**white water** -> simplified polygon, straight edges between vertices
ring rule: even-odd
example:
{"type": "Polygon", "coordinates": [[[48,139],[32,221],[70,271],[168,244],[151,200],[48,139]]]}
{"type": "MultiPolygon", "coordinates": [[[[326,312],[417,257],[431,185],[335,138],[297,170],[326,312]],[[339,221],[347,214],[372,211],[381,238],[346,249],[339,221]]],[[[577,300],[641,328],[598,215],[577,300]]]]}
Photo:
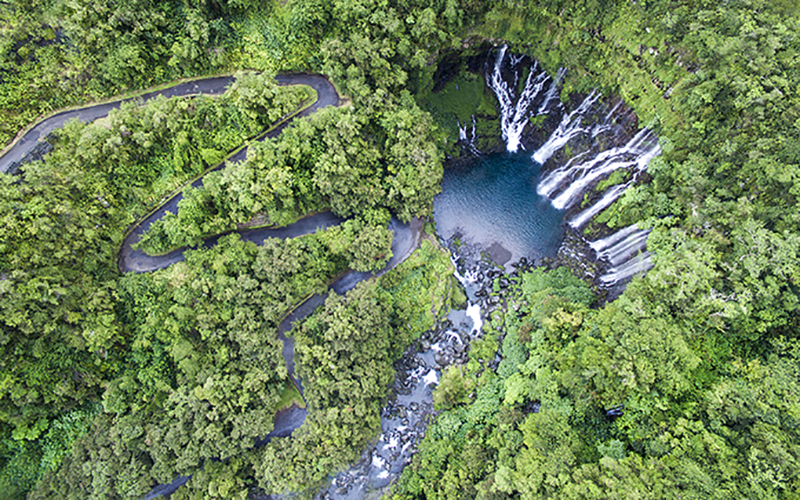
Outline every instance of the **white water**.
{"type": "Polygon", "coordinates": [[[557,88],[559,84],[566,72],[565,68],[560,68],[557,73],[555,78],[551,81],[551,85],[546,93],[543,101],[538,109],[537,115],[549,114],[549,105],[555,97],[557,92],[557,88]]]}
{"type": "Polygon", "coordinates": [[[602,251],[618,242],[639,230],[636,223],[626,227],[607,237],[593,242],[589,242],[590,247],[599,254],[602,251]]]}
{"type": "MultiPolygon", "coordinates": [[[[466,315],[472,320],[473,324],[470,334],[473,338],[480,333],[482,329],[483,322],[479,305],[468,301],[466,312],[466,315]]],[[[468,285],[476,282],[478,278],[478,270],[465,270],[465,274],[463,277],[458,271],[458,266],[455,259],[455,255],[451,254],[450,258],[454,268],[454,275],[466,290],[468,285]]]]}
{"type": "Polygon", "coordinates": [[[466,144],[473,152],[478,152],[474,142],[477,137],[476,128],[476,119],[474,115],[471,116],[472,124],[471,133],[468,134],[467,123],[461,124],[457,118],[457,124],[459,131],[459,142],[466,144]]]}
{"type": "Polygon", "coordinates": [[[550,196],[566,181],[571,181],[564,190],[552,200],[553,206],[558,209],[569,208],[592,184],[616,170],[623,168],[633,168],[636,173],[645,170],[650,160],[660,153],[660,147],[652,140],[652,133],[644,128],[628,141],[626,145],[603,151],[587,161],[568,165],[563,168],[555,170],[544,179],[537,188],[537,192],[544,196],[550,196]]]}
{"type": "Polygon", "coordinates": [[[639,273],[649,270],[653,266],[650,252],[643,252],[621,265],[617,267],[609,269],[606,274],[600,277],[600,281],[604,286],[609,287],[618,283],[639,273]]]}
{"type": "MultiPolygon", "coordinates": [[[[504,46],[499,49],[492,73],[487,80],[488,85],[494,93],[499,103],[502,136],[507,146],[507,152],[517,152],[522,146],[520,140],[525,127],[529,123],[529,119],[532,115],[529,109],[540,93],[546,82],[550,79],[545,71],[538,71],[538,64],[534,63],[529,73],[522,92],[517,99],[516,91],[519,81],[519,72],[514,72],[514,82],[512,86],[502,78],[502,68],[508,46],[504,46]]],[[[555,93],[557,82],[553,81],[537,114],[544,114],[551,99],[555,93]]],[[[511,67],[519,64],[524,57],[512,55],[509,58],[511,67]]]]}
{"type": "Polygon", "coordinates": [[[466,124],[462,125],[457,119],[457,122],[459,130],[459,141],[462,142],[468,142],[466,124]]]}
{"type": "Polygon", "coordinates": [[[599,201],[570,220],[569,225],[577,230],[593,217],[616,201],[633,181],[629,181],[628,183],[616,185],[607,191],[599,201]]]}
{"type": "Polygon", "coordinates": [[[468,317],[472,319],[473,325],[470,335],[474,337],[478,335],[481,332],[483,323],[481,316],[480,306],[477,304],[469,303],[467,307],[466,313],[468,317]]]}
{"type": "Polygon", "coordinates": [[[597,253],[597,260],[606,260],[615,266],[620,264],[633,254],[645,248],[648,234],[651,230],[637,230],[631,231],[630,229],[635,228],[635,224],[618,232],[606,239],[616,238],[615,241],[607,242],[604,247],[596,248],[594,244],[590,243],[597,253]]]}
{"type": "Polygon", "coordinates": [[[608,131],[612,129],[614,124],[613,119],[614,115],[621,105],[621,100],[614,105],[614,106],[606,115],[601,123],[592,128],[592,137],[594,138],[603,133],[608,131]]]}
{"type": "Polygon", "coordinates": [[[590,110],[592,106],[600,97],[599,93],[593,91],[590,95],[586,97],[579,107],[563,117],[558,127],[543,145],[533,154],[532,158],[538,163],[543,165],[555,152],[563,147],[573,138],[588,131],[582,125],[582,120],[585,114],[590,110]]]}
{"type": "Polygon", "coordinates": [[[599,254],[597,259],[606,260],[615,266],[620,265],[633,255],[646,248],[646,242],[649,230],[635,233],[619,243],[599,254]]]}

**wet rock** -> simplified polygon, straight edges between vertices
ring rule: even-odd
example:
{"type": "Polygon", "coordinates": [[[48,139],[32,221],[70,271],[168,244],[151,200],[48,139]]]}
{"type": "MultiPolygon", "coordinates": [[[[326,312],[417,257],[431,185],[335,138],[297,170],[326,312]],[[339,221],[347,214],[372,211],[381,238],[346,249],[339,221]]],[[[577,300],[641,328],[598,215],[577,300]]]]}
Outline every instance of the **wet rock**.
{"type": "Polygon", "coordinates": [[[419,408],[419,406],[417,402],[411,402],[409,406],[409,407],[412,412],[416,412],[419,408]]]}

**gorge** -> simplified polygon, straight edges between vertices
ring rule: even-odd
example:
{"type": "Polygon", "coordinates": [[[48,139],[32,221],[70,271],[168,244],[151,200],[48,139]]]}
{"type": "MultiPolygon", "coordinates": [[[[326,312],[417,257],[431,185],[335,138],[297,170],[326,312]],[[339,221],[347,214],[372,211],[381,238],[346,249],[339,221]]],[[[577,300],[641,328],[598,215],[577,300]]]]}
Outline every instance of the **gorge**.
{"type": "MultiPolygon", "coordinates": [[[[524,256],[535,259],[555,255],[564,230],[559,225],[563,218],[576,234],[635,185],[651,160],[661,153],[657,138],[648,128],[638,128],[637,118],[620,100],[608,105],[594,90],[572,106],[558,99],[559,84],[567,71],[562,68],[552,77],[527,57],[513,54],[505,45],[489,51],[484,71],[486,84],[496,99],[502,136],[507,152],[505,156],[483,155],[477,150],[475,116],[471,129],[459,123],[459,143],[464,154],[475,158],[468,167],[460,166],[446,171],[442,193],[436,199],[436,222],[442,238],[447,240],[458,234],[488,250],[494,244],[512,253],[498,264],[524,256]],[[537,136],[546,138],[538,144],[530,138],[532,129],[539,127],[537,136]],[[616,182],[601,182],[613,174],[616,182]],[[530,156],[519,151],[532,150],[530,156]]],[[[601,244],[603,240],[585,241],[602,263],[603,274],[592,277],[600,287],[611,287],[650,267],[650,255],[638,253],[646,248],[646,231],[641,231],[635,240],[623,239],[624,247],[612,252],[601,244]]]]}

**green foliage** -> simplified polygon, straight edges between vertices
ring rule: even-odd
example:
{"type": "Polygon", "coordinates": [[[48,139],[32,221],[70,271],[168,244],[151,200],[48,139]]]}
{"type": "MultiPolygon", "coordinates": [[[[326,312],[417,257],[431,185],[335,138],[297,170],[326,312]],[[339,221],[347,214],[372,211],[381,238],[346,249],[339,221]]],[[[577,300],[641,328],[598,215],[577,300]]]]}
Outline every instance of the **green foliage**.
{"type": "MultiPolygon", "coordinates": [[[[136,469],[127,481],[114,482],[108,493],[114,497],[142,496],[158,481],[169,481],[177,475],[190,473],[210,460],[240,455],[271,430],[274,416],[284,398],[289,381],[282,351],[283,344],[277,337],[277,325],[287,312],[308,295],[324,290],[333,277],[344,269],[345,260],[331,253],[324,232],[284,241],[269,239],[261,246],[240,241],[238,235],[225,236],[213,249],[188,252],[186,260],[154,273],[125,275],[119,284],[121,322],[126,326],[129,354],[118,376],[108,382],[103,395],[103,414],[95,420],[94,429],[82,439],[56,476],[39,485],[36,495],[78,497],[85,492],[79,484],[98,484],[109,470],[136,469]],[[110,445],[114,453],[103,451],[110,445]]],[[[241,478],[229,481],[215,475],[213,467],[197,481],[218,493],[241,491],[241,478]]]]}
{"type": "Polygon", "coordinates": [[[223,2],[205,3],[190,7],[181,2],[171,1],[153,2],[138,0],[65,1],[29,2],[17,0],[0,4],[0,23],[6,28],[0,36],[0,117],[0,143],[5,144],[23,127],[40,115],[66,106],[113,95],[125,90],[148,87],[186,76],[208,73],[229,67],[232,61],[234,43],[225,14],[232,11],[223,2]]]}
{"type": "Polygon", "coordinates": [[[177,215],[169,215],[153,224],[140,245],[146,250],[159,253],[186,245],[197,245],[208,236],[231,230],[259,215],[278,224],[292,222],[303,213],[328,207],[341,216],[357,215],[367,223],[353,228],[352,237],[361,239],[352,261],[360,269],[377,268],[383,258],[374,246],[382,247],[386,242],[386,233],[376,227],[386,223],[387,209],[404,221],[431,214],[433,196],[439,192],[442,173],[441,156],[430,134],[431,121],[405,92],[398,100],[388,97],[374,108],[328,108],[318,111],[309,120],[284,131],[275,141],[267,141],[257,146],[247,160],[206,176],[202,188],[187,190],[177,215]]]}
{"type": "MultiPolygon", "coordinates": [[[[476,362],[446,376],[440,398],[445,405],[395,494],[399,498],[549,497],[564,498],[792,498],[798,493],[797,435],[798,229],[799,98],[798,89],[799,17],[792,1],[568,1],[346,1],[292,0],[284,4],[240,0],[200,2],[126,0],[14,2],[0,4],[0,140],[5,141],[41,113],[130,89],[234,67],[325,71],[352,98],[352,107],[322,111],[257,149],[247,161],[207,178],[203,190],[189,190],[179,213],[154,226],[148,238],[154,249],[186,245],[257,220],[280,225],[327,206],[354,219],[338,233],[255,248],[232,239],[158,274],[120,279],[114,265],[123,230],[159,199],[293,108],[304,96],[276,91],[267,77],[244,74],[228,98],[157,101],[145,108],[125,107],[100,125],[70,124],[59,134],[55,151],[16,180],[0,175],[0,374],[0,427],[3,495],[21,497],[39,479],[31,498],[141,497],[155,481],[167,481],[209,459],[241,453],[267,429],[286,385],[273,327],[282,314],[345,267],[374,268],[386,257],[385,217],[389,210],[404,220],[428,214],[441,177],[442,147],[455,122],[439,108],[469,94],[454,110],[463,123],[474,112],[493,115],[478,81],[464,77],[438,94],[429,93],[435,58],[476,32],[525,50],[549,69],[569,68],[562,94],[596,87],[623,98],[660,137],[663,155],[648,168],[650,182],[633,188],[594,221],[614,228],[636,222],[653,229],[647,243],[657,266],[615,302],[591,311],[592,293],[565,271],[535,272],[521,278],[514,312],[493,315],[494,332],[472,347],[474,359],[488,360],[503,332],[502,361],[496,375],[476,362]],[[102,414],[72,418],[85,401],[103,401],[102,414]],[[624,402],[624,416],[608,421],[603,410],[624,402]]],[[[313,412],[297,436],[207,467],[180,495],[214,498],[241,496],[250,477],[272,492],[312,488],[356,456],[375,432],[393,358],[449,306],[449,262],[427,242],[403,267],[329,304],[297,334],[313,412]]],[[[498,134],[482,121],[480,135],[498,134]]]]}
{"type": "Polygon", "coordinates": [[[401,265],[377,280],[361,282],[345,296],[330,295],[322,308],[306,320],[294,335],[299,375],[306,390],[309,414],[302,427],[293,433],[291,439],[275,439],[267,446],[252,453],[252,461],[258,485],[269,492],[300,491],[311,494],[322,485],[332,471],[340,470],[357,458],[368,441],[374,438],[380,426],[380,412],[394,377],[393,363],[409,343],[424,330],[430,328],[446,306],[441,299],[449,295],[451,265],[446,254],[425,240],[420,249],[401,265]]]}
{"type": "MultiPolygon", "coordinates": [[[[87,125],[74,121],[61,130],[54,150],[43,161],[25,165],[23,181],[15,183],[10,175],[1,175],[0,188],[4,195],[0,213],[7,230],[0,234],[0,307],[3,311],[3,341],[0,350],[4,392],[0,399],[0,420],[23,425],[68,409],[90,397],[97,396],[102,384],[119,368],[118,349],[125,345],[115,306],[118,299],[116,257],[125,227],[148,210],[154,201],[207,168],[205,150],[227,151],[241,144],[259,126],[237,110],[230,97],[216,99],[205,97],[185,99],[156,99],[141,107],[133,103],[124,105],[103,122],[87,125]]],[[[301,94],[272,85],[284,106],[298,104],[301,94]]]]}
{"type": "Polygon", "coordinates": [[[471,388],[467,384],[471,382],[470,380],[465,380],[464,374],[461,368],[455,366],[451,366],[443,373],[433,396],[434,406],[437,411],[451,408],[459,404],[467,402],[467,396],[471,388]]]}
{"type": "Polygon", "coordinates": [[[446,372],[436,398],[443,413],[434,421],[411,467],[404,472],[394,498],[491,498],[512,495],[534,498],[638,498],[651,495],[668,496],[677,491],[691,498],[761,497],[790,498],[797,491],[798,451],[794,449],[797,416],[798,366],[798,341],[780,339],[768,347],[769,357],[745,362],[738,358],[724,365],[715,380],[697,376],[703,361],[692,348],[695,341],[690,327],[678,325],[666,315],[654,315],[653,305],[641,298],[645,283],[634,283],[625,295],[594,313],[578,303],[553,295],[559,293],[580,298],[584,288],[569,273],[536,271],[522,275],[513,306],[521,315],[507,315],[501,328],[508,332],[502,345],[503,359],[495,377],[487,384],[478,384],[474,400],[461,407],[465,387],[475,384],[456,369],[446,372]],[[624,414],[613,421],[605,416],[605,409],[624,403],[624,414]],[[475,467],[476,455],[492,465],[475,467]],[[482,402],[488,398],[494,402],[483,407],[482,402]]]}
{"type": "Polygon", "coordinates": [[[41,418],[31,430],[18,427],[8,434],[11,429],[9,425],[3,425],[3,436],[0,442],[0,457],[2,465],[0,469],[0,489],[4,498],[24,498],[24,492],[30,490],[39,478],[46,474],[55,472],[72,449],[72,444],[86,432],[95,416],[99,413],[99,406],[84,409],[76,409],[63,414],[51,422],[41,418]]]}

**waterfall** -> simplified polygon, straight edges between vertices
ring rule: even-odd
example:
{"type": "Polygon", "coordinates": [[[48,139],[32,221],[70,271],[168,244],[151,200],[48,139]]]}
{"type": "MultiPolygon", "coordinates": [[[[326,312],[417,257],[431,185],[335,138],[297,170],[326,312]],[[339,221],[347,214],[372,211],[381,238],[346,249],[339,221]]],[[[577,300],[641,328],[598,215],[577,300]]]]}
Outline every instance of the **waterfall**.
{"type": "Polygon", "coordinates": [[[590,247],[597,253],[597,261],[607,261],[612,267],[605,272],[600,278],[600,282],[603,286],[610,287],[636,274],[647,270],[652,267],[651,253],[645,251],[647,238],[651,230],[639,230],[637,226],[633,224],[605,238],[589,243],[590,247]]]}
{"type": "Polygon", "coordinates": [[[472,115],[472,124],[471,133],[468,133],[467,124],[462,124],[457,119],[457,124],[459,131],[459,138],[458,142],[464,146],[474,155],[479,156],[481,153],[475,144],[475,141],[477,137],[476,128],[476,120],[474,115],[472,115]]]}
{"type": "Polygon", "coordinates": [[[608,238],[589,244],[597,252],[597,260],[605,260],[616,266],[623,262],[632,255],[645,248],[646,244],[646,240],[650,230],[638,230],[635,224],[619,231],[608,238]],[[603,242],[603,247],[597,244],[603,242]]]}
{"type": "Polygon", "coordinates": [[[592,128],[592,138],[595,138],[603,133],[612,129],[614,124],[613,119],[614,114],[618,109],[621,105],[621,101],[618,101],[606,115],[601,123],[592,128]]]}
{"type": "Polygon", "coordinates": [[[632,234],[638,231],[637,224],[633,224],[603,239],[597,240],[593,242],[589,242],[590,247],[599,254],[602,251],[613,245],[632,234]]]}
{"type": "Polygon", "coordinates": [[[587,131],[582,125],[582,121],[585,114],[590,110],[592,106],[599,98],[600,94],[594,91],[585,98],[579,107],[563,117],[558,127],[548,139],[532,156],[533,160],[540,164],[544,164],[555,152],[567,144],[570,140],[578,135],[587,131]]]}
{"type": "Polygon", "coordinates": [[[598,256],[598,260],[606,260],[612,265],[617,266],[629,259],[633,255],[646,248],[646,242],[649,230],[635,233],[619,243],[602,252],[598,256]]]}
{"type": "Polygon", "coordinates": [[[652,139],[652,134],[646,128],[638,133],[624,146],[603,151],[587,161],[555,170],[544,179],[537,188],[537,192],[544,196],[551,196],[560,185],[565,181],[571,180],[568,186],[552,200],[553,205],[559,209],[569,208],[594,182],[618,169],[625,168],[633,168],[635,173],[644,170],[651,159],[660,153],[660,148],[652,139]]]}
{"type": "MultiPolygon", "coordinates": [[[[560,68],[557,73],[555,78],[551,82],[550,86],[537,112],[537,115],[549,114],[549,105],[552,101],[556,95],[558,85],[563,78],[566,72],[565,68],[560,68]]],[[[559,101],[559,105],[561,104],[559,101]]]]}
{"type": "Polygon", "coordinates": [[[617,185],[608,190],[599,201],[570,220],[569,225],[577,230],[596,215],[616,201],[633,181],[617,185]]]}
{"type": "MultiPolygon", "coordinates": [[[[470,335],[474,337],[481,333],[483,322],[481,315],[480,305],[468,299],[466,311],[466,315],[472,320],[473,324],[470,335]]],[[[478,280],[478,271],[466,269],[463,276],[458,272],[458,265],[454,254],[451,254],[451,262],[454,267],[454,275],[456,278],[465,289],[470,285],[474,283],[478,280]]]]}
{"type": "Polygon", "coordinates": [[[653,266],[650,252],[642,252],[626,262],[621,266],[609,269],[605,274],[600,277],[601,284],[606,287],[610,287],[641,272],[649,270],[653,266]]]}
{"type": "MultiPolygon", "coordinates": [[[[508,152],[516,152],[521,146],[520,140],[524,129],[532,115],[529,109],[540,93],[546,82],[551,79],[544,70],[539,71],[537,62],[531,67],[523,89],[517,99],[516,92],[519,82],[519,72],[514,70],[514,81],[512,86],[503,79],[502,72],[503,64],[507,50],[507,45],[499,49],[492,72],[487,79],[487,85],[492,89],[499,103],[502,138],[506,143],[508,152]]],[[[549,102],[555,94],[557,83],[554,79],[537,114],[545,114],[549,102]]],[[[510,64],[513,68],[522,61],[523,57],[511,55],[509,58],[510,64]]]]}

